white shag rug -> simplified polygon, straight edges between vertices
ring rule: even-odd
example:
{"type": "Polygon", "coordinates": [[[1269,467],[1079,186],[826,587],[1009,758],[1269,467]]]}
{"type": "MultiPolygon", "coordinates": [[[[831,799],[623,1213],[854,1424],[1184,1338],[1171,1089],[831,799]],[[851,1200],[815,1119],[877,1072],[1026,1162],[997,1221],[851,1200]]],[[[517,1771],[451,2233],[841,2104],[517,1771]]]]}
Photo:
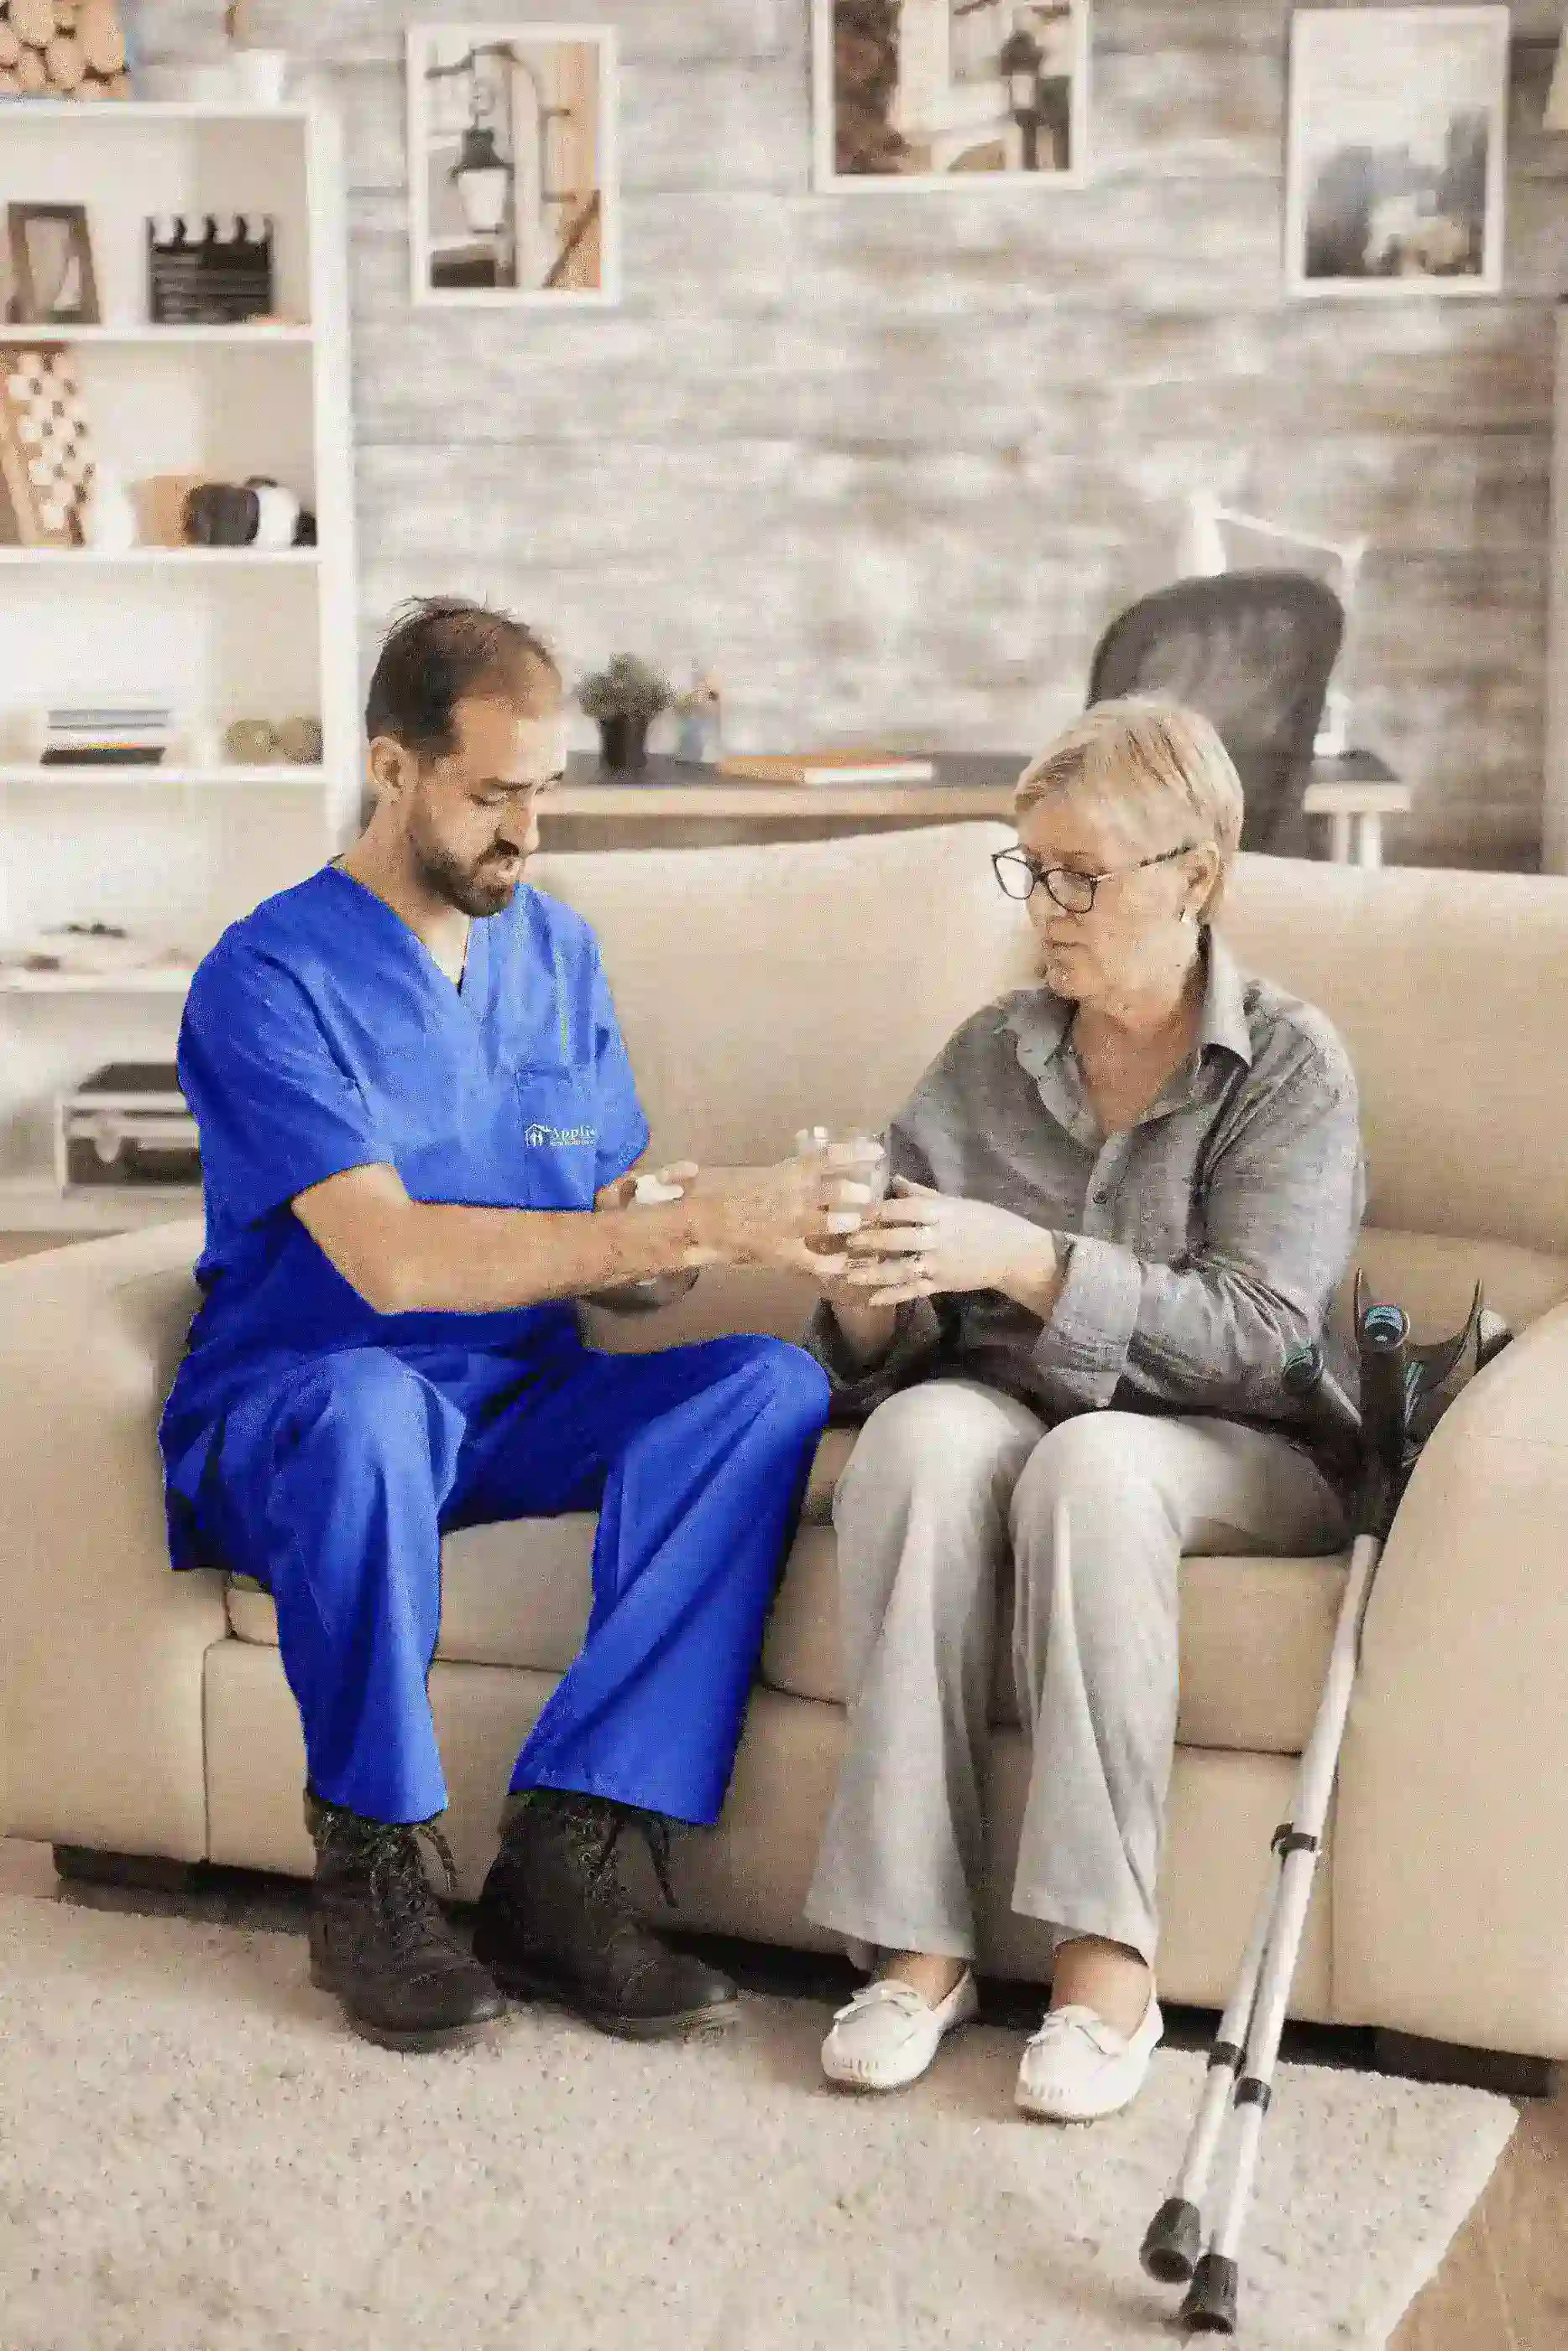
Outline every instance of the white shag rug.
{"type": "MultiPolygon", "coordinates": [[[[1137,2249],[1182,2148],[1204,2066],[1200,2054],[1161,2051],[1138,2103],[1088,2130],[1027,2124],[1010,2106],[1020,2037],[975,2027],[950,2041],[931,2075],[902,2097],[864,2100],[828,2089],[815,2062],[827,2011],[811,2003],[751,1998],[741,2026],[719,2043],[644,2048],[607,2040],[547,2010],[519,2010],[488,2047],[417,2058],[385,2053],[353,2037],[335,2003],[308,1988],[304,1938],[11,1899],[0,1903],[0,2335],[6,2351],[1116,2351],[1179,2343],[1179,2297],[1143,2278],[1137,2249]]],[[[1241,2342],[1259,2351],[1381,2345],[1438,2263],[1504,2149],[1517,2117],[1505,2099],[1293,2064],[1277,2083],[1243,2265],[1241,2342]]]]}

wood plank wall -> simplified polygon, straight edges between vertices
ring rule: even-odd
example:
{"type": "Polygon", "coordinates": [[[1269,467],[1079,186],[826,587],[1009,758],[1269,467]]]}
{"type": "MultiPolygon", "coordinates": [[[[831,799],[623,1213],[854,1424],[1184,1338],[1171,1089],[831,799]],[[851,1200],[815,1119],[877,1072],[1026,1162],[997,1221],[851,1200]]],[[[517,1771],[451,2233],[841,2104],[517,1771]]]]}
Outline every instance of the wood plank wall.
{"type": "MultiPolygon", "coordinates": [[[[1418,811],[1394,845],[1403,862],[1532,868],[1540,851],[1553,299],[1568,287],[1568,141],[1540,132],[1556,0],[1516,6],[1508,277],[1502,299],[1290,306],[1281,287],[1287,0],[1098,0],[1095,18],[1091,189],[836,200],[809,193],[807,0],[556,0],[538,16],[618,25],[622,39],[626,303],[607,315],[417,311],[408,305],[401,37],[406,21],[516,21],[531,12],[504,0],[253,0],[251,37],[290,47],[341,100],[350,140],[359,504],[366,646],[404,595],[452,588],[503,599],[546,629],[573,674],[618,648],[716,668],[737,747],[846,735],[945,747],[1033,748],[1079,707],[1095,638],[1121,605],[1174,573],[1186,491],[1198,486],[1310,530],[1370,537],[1363,598],[1343,667],[1358,733],[1418,787],[1418,811]]],[[[211,54],[215,8],[162,0],[146,15],[153,56],[211,54]]]]}

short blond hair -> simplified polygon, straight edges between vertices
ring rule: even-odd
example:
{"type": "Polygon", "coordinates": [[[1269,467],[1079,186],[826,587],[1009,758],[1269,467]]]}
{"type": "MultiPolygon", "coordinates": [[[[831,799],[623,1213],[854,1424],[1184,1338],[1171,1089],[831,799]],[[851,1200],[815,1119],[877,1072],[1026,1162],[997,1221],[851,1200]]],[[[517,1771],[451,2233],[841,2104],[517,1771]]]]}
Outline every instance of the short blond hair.
{"type": "Polygon", "coordinates": [[[1221,868],[1198,916],[1203,923],[1216,919],[1241,836],[1244,813],[1243,789],[1231,758],[1213,725],[1200,714],[1178,704],[1131,696],[1096,704],[1031,763],[1016,786],[1013,807],[1015,820],[1054,793],[1078,793],[1154,838],[1161,820],[1178,814],[1198,844],[1210,843],[1220,852],[1221,868]]]}

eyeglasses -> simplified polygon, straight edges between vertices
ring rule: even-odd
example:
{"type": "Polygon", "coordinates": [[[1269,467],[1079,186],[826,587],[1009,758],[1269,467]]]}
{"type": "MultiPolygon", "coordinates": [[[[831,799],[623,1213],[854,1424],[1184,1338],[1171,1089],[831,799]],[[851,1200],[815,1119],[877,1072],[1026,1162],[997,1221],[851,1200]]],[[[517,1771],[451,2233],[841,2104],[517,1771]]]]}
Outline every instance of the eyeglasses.
{"type": "Polygon", "coordinates": [[[1023,903],[1042,883],[1054,902],[1064,910],[1084,914],[1093,908],[1098,885],[1120,873],[1140,871],[1180,856],[1201,844],[1187,843],[1133,863],[1096,872],[1083,872],[1061,866],[1043,867],[1018,847],[995,852],[991,860],[1000,886],[1010,898],[1023,903]]]}

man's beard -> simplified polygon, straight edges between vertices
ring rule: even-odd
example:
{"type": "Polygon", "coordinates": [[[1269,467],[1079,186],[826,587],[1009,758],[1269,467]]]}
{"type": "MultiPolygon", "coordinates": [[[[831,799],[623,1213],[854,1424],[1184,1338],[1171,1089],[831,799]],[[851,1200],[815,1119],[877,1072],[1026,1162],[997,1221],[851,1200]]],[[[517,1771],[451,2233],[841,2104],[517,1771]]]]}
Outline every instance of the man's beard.
{"type": "Polygon", "coordinates": [[[519,873],[511,877],[499,871],[497,853],[493,851],[474,867],[465,866],[441,849],[423,842],[414,844],[421,881],[436,894],[472,918],[483,919],[504,910],[514,900],[526,857],[518,857],[519,873]]]}

